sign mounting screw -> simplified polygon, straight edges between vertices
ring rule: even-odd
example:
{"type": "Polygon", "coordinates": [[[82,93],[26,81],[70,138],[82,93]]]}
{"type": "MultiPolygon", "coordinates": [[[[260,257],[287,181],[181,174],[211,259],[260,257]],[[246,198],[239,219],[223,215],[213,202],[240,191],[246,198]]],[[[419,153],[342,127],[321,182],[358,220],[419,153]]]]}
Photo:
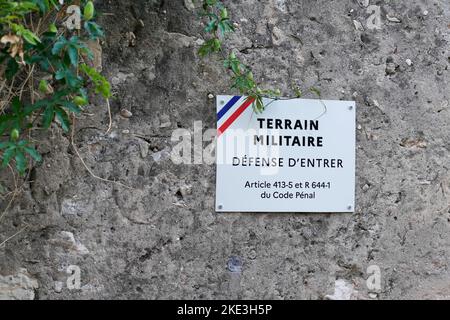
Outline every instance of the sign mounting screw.
{"type": "Polygon", "coordinates": [[[349,106],[348,108],[349,110],[353,110],[353,106],[349,106]]]}
{"type": "Polygon", "coordinates": [[[223,209],[223,205],[221,204],[219,204],[218,207],[219,210],[222,210],[223,209]]]}
{"type": "Polygon", "coordinates": [[[353,209],[352,208],[352,206],[350,205],[346,208],[349,210],[353,209]]]}
{"type": "Polygon", "coordinates": [[[220,100],[220,104],[223,105],[225,104],[225,101],[224,100],[220,100]]]}

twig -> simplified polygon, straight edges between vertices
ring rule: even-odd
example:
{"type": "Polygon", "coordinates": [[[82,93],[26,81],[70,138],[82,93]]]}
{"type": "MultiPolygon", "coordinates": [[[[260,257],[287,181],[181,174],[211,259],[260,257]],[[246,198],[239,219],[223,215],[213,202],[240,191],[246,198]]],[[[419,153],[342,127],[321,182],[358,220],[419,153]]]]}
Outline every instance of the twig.
{"type": "Polygon", "coordinates": [[[95,174],[87,165],[81,156],[74,142],[75,121],[75,117],[73,115],[72,120],[72,125],[71,140],[71,144],[75,152],[85,168],[90,174],[94,178],[104,182],[113,183],[119,185],[128,189],[134,189],[120,182],[103,178],[95,174]]]}
{"type": "Polygon", "coordinates": [[[109,120],[109,125],[107,130],[106,133],[109,133],[112,127],[112,117],[110,104],[109,99],[106,99],[107,108],[108,112],[109,120]]]}
{"type": "Polygon", "coordinates": [[[327,107],[323,100],[322,101],[321,97],[319,97],[319,101],[320,101],[324,108],[324,110],[322,114],[321,114],[315,119],[313,120],[316,120],[320,118],[325,114],[327,113],[327,107]]]}
{"type": "MultiPolygon", "coordinates": [[[[19,94],[19,99],[22,99],[22,95],[25,87],[29,80],[32,76],[35,68],[35,65],[33,65],[28,73],[27,77],[24,81],[20,89],[19,94]]],[[[33,93],[30,94],[33,95],[33,93]]]]}
{"type": "MultiPolygon", "coordinates": [[[[264,106],[264,110],[265,109],[273,103],[277,101],[284,101],[297,99],[299,98],[275,98],[265,97],[273,100],[271,101],[264,106]]],[[[325,103],[319,95],[319,102],[322,104],[323,108],[324,108],[322,113],[317,117],[313,120],[316,120],[320,118],[325,114],[327,113],[327,107],[325,103]]]]}
{"type": "Polygon", "coordinates": [[[1,83],[0,88],[0,92],[2,92],[4,87],[6,86],[6,80],[3,80],[1,83]]]}
{"type": "Polygon", "coordinates": [[[14,83],[17,75],[14,75],[11,81],[11,84],[9,88],[6,100],[4,100],[4,104],[1,106],[0,107],[1,110],[0,111],[9,104],[12,98],[14,86],[14,83]]]}
{"type": "Polygon", "coordinates": [[[6,214],[8,210],[13,202],[15,198],[17,193],[16,190],[12,193],[12,195],[10,201],[9,200],[8,204],[5,209],[0,216],[0,222],[6,214]]]}
{"type": "Polygon", "coordinates": [[[0,244],[0,247],[2,247],[5,243],[9,241],[21,233],[26,229],[28,228],[28,225],[26,225],[26,226],[8,238],[0,244]]]}
{"type": "Polygon", "coordinates": [[[12,191],[12,195],[11,198],[6,207],[0,216],[0,222],[6,214],[8,210],[12,204],[16,196],[19,192],[18,190],[17,180],[13,169],[11,165],[9,163],[8,166],[10,168],[15,186],[14,187],[14,191],[12,191]]]}

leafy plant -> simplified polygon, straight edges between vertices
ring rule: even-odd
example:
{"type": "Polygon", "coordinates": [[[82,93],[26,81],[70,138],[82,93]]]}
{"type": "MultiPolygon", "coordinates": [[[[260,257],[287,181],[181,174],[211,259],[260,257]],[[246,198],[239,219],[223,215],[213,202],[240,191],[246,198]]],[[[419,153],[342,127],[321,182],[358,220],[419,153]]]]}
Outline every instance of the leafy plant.
{"type": "MultiPolygon", "coordinates": [[[[202,57],[219,52],[223,58],[223,66],[231,72],[232,83],[231,87],[238,90],[242,94],[248,96],[254,100],[252,104],[253,110],[257,113],[261,113],[272,101],[284,99],[280,97],[281,93],[279,89],[262,89],[255,80],[251,68],[243,63],[236,55],[233,50],[228,54],[224,53],[223,46],[223,39],[225,39],[227,33],[234,32],[235,28],[229,16],[228,11],[221,0],[202,0],[202,12],[199,14],[207,19],[207,24],[204,30],[209,37],[199,49],[198,53],[202,57]],[[274,99],[265,106],[263,100],[264,97],[274,99]]],[[[297,86],[293,86],[293,91],[296,98],[301,98],[302,92],[297,86]]],[[[308,90],[320,99],[321,95],[318,89],[313,87],[308,90]]]]}
{"type": "Polygon", "coordinates": [[[250,67],[242,62],[232,50],[227,56],[223,51],[222,46],[222,41],[228,33],[236,31],[230,18],[227,9],[221,1],[217,0],[203,0],[201,16],[206,17],[208,21],[204,31],[210,36],[199,49],[199,55],[203,57],[215,53],[222,53],[224,58],[223,63],[225,68],[230,71],[232,79],[232,87],[238,90],[241,94],[246,95],[254,99],[252,106],[255,112],[259,113],[265,110],[265,106],[262,99],[265,97],[278,99],[282,93],[277,89],[264,89],[260,88],[254,79],[253,73],[250,67]]]}
{"type": "Polygon", "coordinates": [[[89,47],[89,41],[95,41],[104,35],[102,28],[94,21],[96,14],[92,1],[82,0],[67,1],[59,0],[34,0],[24,1],[0,0],[0,144],[1,166],[4,167],[14,163],[17,170],[21,175],[25,174],[32,160],[38,162],[42,159],[32,141],[33,130],[41,128],[47,129],[56,121],[66,133],[70,130],[71,123],[70,119],[71,115],[80,113],[89,102],[89,93],[98,94],[108,100],[111,96],[111,88],[109,82],[91,65],[94,57],[89,47]],[[74,13],[67,9],[72,5],[83,7],[83,15],[74,18],[84,20],[82,30],[70,30],[65,21],[74,13]]]}

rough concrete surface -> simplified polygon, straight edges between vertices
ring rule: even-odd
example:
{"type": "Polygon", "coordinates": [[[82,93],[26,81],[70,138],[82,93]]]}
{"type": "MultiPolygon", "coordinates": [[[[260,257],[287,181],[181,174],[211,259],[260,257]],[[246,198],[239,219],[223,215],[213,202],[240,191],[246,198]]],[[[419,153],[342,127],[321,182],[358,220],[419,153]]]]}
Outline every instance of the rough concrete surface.
{"type": "MultiPolygon", "coordinates": [[[[93,173],[104,179],[115,180],[129,187],[96,179],[87,172],[70,143],[70,138],[55,125],[39,150],[44,156],[44,162],[32,170],[31,179],[22,185],[23,191],[0,222],[0,243],[13,235],[0,249],[0,298],[71,299],[164,299],[175,298],[204,299],[252,298],[259,299],[450,299],[450,112],[450,3],[446,0],[353,1],[349,0],[225,0],[239,29],[227,41],[227,48],[236,48],[264,87],[279,87],[285,96],[293,96],[292,84],[300,85],[306,97],[315,98],[306,88],[317,87],[325,99],[355,100],[357,104],[357,206],[355,214],[217,214],[214,209],[215,165],[175,165],[170,158],[172,131],[177,128],[193,128],[194,121],[202,120],[204,129],[215,127],[215,104],[208,94],[233,94],[229,79],[217,58],[200,59],[196,53],[203,37],[202,26],[190,1],[176,0],[97,1],[107,35],[103,45],[103,71],[111,81],[116,97],[112,102],[113,128],[107,135],[108,112],[101,101],[78,119],[74,140],[80,154],[93,173]],[[368,266],[379,266],[381,273],[381,290],[367,288],[368,266]],[[371,13],[366,11],[373,5],[380,8],[381,29],[368,28],[371,13]],[[79,267],[80,286],[73,280],[79,267]]],[[[7,185],[10,172],[2,170],[1,179],[7,185]]],[[[8,199],[3,197],[1,206],[5,209],[8,199]]]]}

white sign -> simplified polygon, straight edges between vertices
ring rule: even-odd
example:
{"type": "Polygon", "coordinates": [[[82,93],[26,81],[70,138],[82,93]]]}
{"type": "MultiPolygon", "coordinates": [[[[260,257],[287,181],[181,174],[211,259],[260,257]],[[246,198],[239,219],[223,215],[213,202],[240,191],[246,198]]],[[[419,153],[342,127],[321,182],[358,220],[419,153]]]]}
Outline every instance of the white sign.
{"type": "Polygon", "coordinates": [[[296,99],[284,100],[265,99],[266,110],[262,113],[256,114],[252,108],[252,98],[236,96],[217,96],[218,133],[216,154],[217,160],[216,201],[216,211],[221,212],[353,212],[355,205],[355,102],[296,99]]]}

